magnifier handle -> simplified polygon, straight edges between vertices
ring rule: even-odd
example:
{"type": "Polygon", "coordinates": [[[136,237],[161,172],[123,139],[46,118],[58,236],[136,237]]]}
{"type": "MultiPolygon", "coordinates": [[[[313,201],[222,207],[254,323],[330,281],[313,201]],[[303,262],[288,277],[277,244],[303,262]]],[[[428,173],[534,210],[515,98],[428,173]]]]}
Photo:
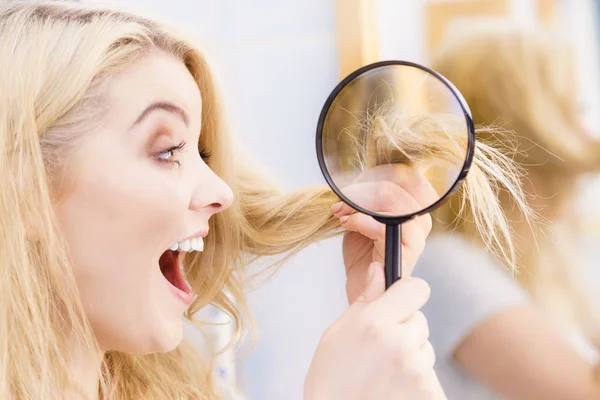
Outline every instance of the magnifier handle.
{"type": "Polygon", "coordinates": [[[386,224],[386,234],[385,257],[385,269],[386,289],[390,287],[395,282],[402,276],[401,254],[402,249],[400,240],[401,236],[401,224],[386,224]]]}

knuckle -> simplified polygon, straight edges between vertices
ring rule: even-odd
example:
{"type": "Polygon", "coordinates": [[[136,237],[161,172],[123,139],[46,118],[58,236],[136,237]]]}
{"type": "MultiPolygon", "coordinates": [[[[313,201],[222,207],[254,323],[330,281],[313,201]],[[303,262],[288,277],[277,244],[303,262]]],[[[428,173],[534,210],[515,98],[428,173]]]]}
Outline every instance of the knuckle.
{"type": "Polygon", "coordinates": [[[423,296],[425,299],[429,299],[431,293],[431,289],[428,283],[422,279],[418,278],[411,278],[410,281],[411,286],[412,284],[413,289],[417,295],[423,296]]]}
{"type": "Polygon", "coordinates": [[[365,328],[365,332],[367,340],[377,344],[381,348],[386,348],[388,339],[386,330],[383,325],[375,322],[368,324],[365,328]]]}
{"type": "Polygon", "coordinates": [[[435,352],[433,347],[428,340],[419,353],[418,358],[419,356],[419,363],[424,373],[429,374],[433,371],[435,364],[435,352]]]}
{"type": "Polygon", "coordinates": [[[427,389],[431,389],[433,383],[432,378],[434,370],[434,365],[431,361],[430,354],[419,354],[412,359],[407,364],[403,371],[404,377],[410,381],[421,391],[426,391],[427,389]]]}
{"type": "Polygon", "coordinates": [[[411,363],[412,356],[410,346],[404,341],[400,341],[396,343],[390,355],[393,367],[397,370],[406,370],[411,363]]]}
{"type": "Polygon", "coordinates": [[[431,343],[428,340],[426,343],[426,356],[428,361],[429,369],[432,370],[434,369],[436,362],[436,355],[435,350],[431,343]]]}
{"type": "Polygon", "coordinates": [[[410,320],[414,325],[414,329],[418,332],[419,336],[419,340],[424,344],[429,340],[430,332],[428,321],[426,317],[422,311],[417,311],[410,320]]]}
{"type": "Polygon", "coordinates": [[[429,342],[428,342],[418,351],[414,351],[404,357],[402,361],[397,361],[395,367],[401,369],[404,379],[419,387],[425,387],[432,384],[431,377],[434,372],[435,360],[435,355],[433,348],[429,342]]]}
{"type": "Polygon", "coordinates": [[[404,367],[403,371],[404,379],[412,383],[414,387],[418,388],[419,392],[428,387],[428,378],[429,372],[424,370],[418,366],[412,365],[415,363],[409,363],[411,364],[404,367]]]}
{"type": "Polygon", "coordinates": [[[383,325],[378,319],[373,317],[370,313],[366,312],[362,312],[359,317],[359,323],[362,329],[363,334],[366,340],[371,341],[375,343],[380,343],[385,341],[387,336],[385,327],[383,325]]]}

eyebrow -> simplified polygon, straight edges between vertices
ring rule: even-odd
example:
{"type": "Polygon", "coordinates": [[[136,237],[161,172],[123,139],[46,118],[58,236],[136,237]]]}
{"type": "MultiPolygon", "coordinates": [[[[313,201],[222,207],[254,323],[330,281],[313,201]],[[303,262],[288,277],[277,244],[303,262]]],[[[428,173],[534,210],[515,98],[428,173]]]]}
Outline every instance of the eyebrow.
{"type": "Polygon", "coordinates": [[[159,101],[151,104],[143,111],[132,125],[132,127],[142,122],[148,115],[157,110],[162,110],[178,115],[182,119],[186,126],[190,125],[189,124],[189,118],[187,113],[180,107],[174,104],[169,102],[159,101]]]}

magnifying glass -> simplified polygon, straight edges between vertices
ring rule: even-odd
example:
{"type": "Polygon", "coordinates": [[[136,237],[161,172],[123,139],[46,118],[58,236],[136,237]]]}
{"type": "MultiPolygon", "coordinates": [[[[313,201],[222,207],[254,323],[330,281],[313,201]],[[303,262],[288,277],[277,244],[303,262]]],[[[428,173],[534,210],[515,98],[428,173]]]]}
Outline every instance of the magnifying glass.
{"type": "Polygon", "coordinates": [[[394,60],[374,63],[358,69],[338,84],[328,98],[321,112],[317,128],[316,143],[319,165],[328,184],[341,200],[358,212],[369,215],[386,226],[385,264],[386,288],[402,277],[400,240],[402,224],[418,216],[431,212],[456,191],[466,176],[472,162],[475,146],[475,133],[471,113],[462,95],[445,77],[430,69],[414,63],[394,60]],[[429,193],[425,200],[416,201],[409,195],[414,185],[425,185],[429,193]],[[378,198],[384,196],[389,199],[392,195],[394,207],[385,208],[378,198]]]}

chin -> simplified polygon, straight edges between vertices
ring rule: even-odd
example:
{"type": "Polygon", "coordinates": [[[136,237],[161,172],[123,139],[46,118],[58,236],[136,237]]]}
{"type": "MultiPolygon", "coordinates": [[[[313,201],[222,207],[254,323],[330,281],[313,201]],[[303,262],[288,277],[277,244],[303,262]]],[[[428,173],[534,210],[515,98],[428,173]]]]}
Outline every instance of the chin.
{"type": "Polygon", "coordinates": [[[181,343],[183,339],[183,330],[181,326],[180,326],[177,332],[167,337],[166,336],[162,338],[158,342],[157,340],[155,348],[153,351],[155,353],[164,353],[172,351],[176,349],[181,343]]]}
{"type": "Polygon", "coordinates": [[[177,348],[183,340],[183,324],[181,320],[177,322],[169,322],[169,323],[159,327],[155,327],[152,331],[153,333],[151,337],[148,337],[146,348],[143,352],[147,354],[154,353],[164,353],[169,352],[177,348]]]}
{"type": "Polygon", "coordinates": [[[102,346],[104,348],[131,354],[142,355],[157,353],[164,353],[169,352],[177,348],[183,339],[183,325],[182,321],[176,322],[174,321],[166,323],[162,320],[163,324],[153,324],[145,325],[141,330],[138,328],[137,334],[129,335],[102,346]]]}

